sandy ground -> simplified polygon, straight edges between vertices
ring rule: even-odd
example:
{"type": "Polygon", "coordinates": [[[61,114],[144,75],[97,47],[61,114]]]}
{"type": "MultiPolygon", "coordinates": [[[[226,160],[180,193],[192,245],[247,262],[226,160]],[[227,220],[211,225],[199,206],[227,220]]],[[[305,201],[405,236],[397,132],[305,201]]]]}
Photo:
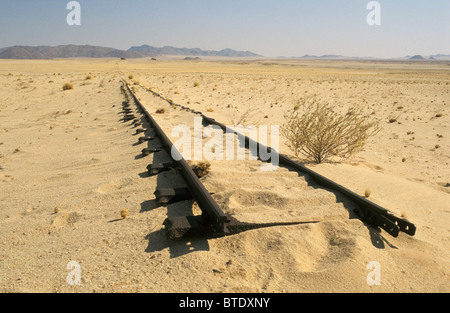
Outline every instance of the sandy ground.
{"type": "MultiPolygon", "coordinates": [[[[248,61],[112,60],[0,61],[0,236],[0,292],[370,292],[450,292],[449,253],[450,173],[449,118],[450,64],[426,62],[415,63],[333,61],[248,61]],[[167,217],[199,213],[196,204],[189,201],[158,208],[153,193],[158,186],[183,186],[182,180],[174,170],[150,178],[145,170],[148,164],[167,159],[164,153],[141,158],[141,151],[146,144],[139,144],[136,129],[130,122],[121,121],[123,96],[120,90],[121,79],[128,79],[150,113],[164,107],[166,113],[153,115],[167,133],[180,124],[193,128],[193,115],[149,94],[148,87],[174,102],[201,111],[225,124],[230,124],[235,116],[250,108],[256,113],[250,122],[260,125],[284,125],[283,114],[302,96],[315,94],[341,108],[360,106],[381,120],[382,131],[368,142],[365,151],[344,162],[307,166],[360,194],[367,188],[372,189],[371,200],[416,224],[418,229],[415,237],[402,234],[396,238],[367,226],[350,214],[353,204],[336,193],[319,188],[305,176],[281,167],[273,172],[261,172],[259,161],[247,159],[240,161],[211,161],[211,171],[202,181],[225,211],[244,221],[316,220],[320,223],[259,229],[224,238],[169,241],[161,225],[167,217]],[[367,279],[372,277],[371,261],[380,265],[380,285],[369,285],[367,279]],[[79,285],[68,284],[76,277],[69,274],[78,268],[81,280],[79,285]],[[64,83],[73,83],[74,90],[62,91],[64,83]],[[128,217],[122,220],[120,211],[128,208],[128,217]],[[78,267],[68,267],[73,260],[78,267]]],[[[291,154],[281,139],[280,152],[291,154]]],[[[208,143],[209,137],[202,136],[203,143],[208,143]]]]}

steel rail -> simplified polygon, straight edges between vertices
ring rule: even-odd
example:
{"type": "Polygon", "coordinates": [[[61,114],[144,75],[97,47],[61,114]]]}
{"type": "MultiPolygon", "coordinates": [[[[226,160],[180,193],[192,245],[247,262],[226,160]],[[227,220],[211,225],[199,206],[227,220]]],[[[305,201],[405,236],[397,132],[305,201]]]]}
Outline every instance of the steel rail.
{"type": "MultiPolygon", "coordinates": [[[[179,159],[181,160],[174,160],[177,164],[180,171],[186,181],[187,186],[198,204],[204,215],[207,215],[205,221],[209,222],[215,233],[226,234],[230,233],[226,224],[230,222],[230,217],[225,214],[220,207],[211,196],[209,192],[205,188],[184,158],[179,159]]],[[[145,107],[135,95],[126,82],[124,82],[135,103],[139,105],[140,109],[144,112],[146,116],[155,130],[163,145],[167,148],[169,153],[175,148],[170,140],[158,124],[145,107]]]]}

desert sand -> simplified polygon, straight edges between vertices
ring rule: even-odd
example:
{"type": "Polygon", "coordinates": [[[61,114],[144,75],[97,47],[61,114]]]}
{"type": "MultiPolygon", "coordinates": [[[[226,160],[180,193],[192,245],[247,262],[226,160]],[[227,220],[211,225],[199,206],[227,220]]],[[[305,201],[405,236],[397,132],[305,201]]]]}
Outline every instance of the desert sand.
{"type": "MultiPolygon", "coordinates": [[[[0,292],[125,292],[261,293],[342,292],[450,292],[450,194],[449,147],[450,62],[432,62],[261,60],[89,60],[36,61],[0,60],[0,248],[0,292]],[[367,143],[365,150],[351,159],[317,165],[306,163],[308,167],[362,195],[368,187],[371,191],[370,200],[415,223],[418,231],[414,237],[403,234],[396,238],[366,225],[349,213],[353,205],[332,191],[316,187],[307,177],[282,167],[272,172],[261,172],[259,161],[247,159],[240,161],[212,160],[210,173],[201,180],[225,211],[244,221],[315,221],[319,223],[258,229],[223,238],[196,238],[177,241],[168,240],[162,225],[167,216],[198,214],[198,208],[191,200],[158,208],[153,193],[158,186],[183,186],[183,182],[174,170],[150,178],[145,167],[163,157],[159,154],[142,157],[141,151],[148,143],[138,144],[135,125],[121,120],[123,96],[120,89],[122,79],[131,84],[141,101],[152,114],[163,107],[165,114],[154,114],[155,119],[174,141],[178,138],[170,132],[177,125],[193,126],[193,115],[152,95],[148,88],[177,103],[198,110],[226,125],[248,108],[254,108],[252,119],[246,122],[261,125],[283,125],[285,112],[301,97],[314,94],[345,110],[349,106],[359,106],[381,121],[382,130],[367,143]],[[380,284],[369,284],[372,261],[380,265],[380,284]],[[79,263],[79,284],[69,284],[73,280],[71,262],[79,263]],[[63,91],[64,83],[71,83],[74,89],[63,91]],[[126,219],[120,217],[123,209],[129,210],[126,219]]],[[[292,156],[281,137],[280,152],[292,156]]]]}

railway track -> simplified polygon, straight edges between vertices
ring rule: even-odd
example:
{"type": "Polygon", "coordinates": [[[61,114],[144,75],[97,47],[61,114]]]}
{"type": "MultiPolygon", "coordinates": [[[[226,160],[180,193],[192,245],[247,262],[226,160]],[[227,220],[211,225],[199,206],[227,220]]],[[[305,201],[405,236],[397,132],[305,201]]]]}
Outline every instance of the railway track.
{"type": "MultiPolygon", "coordinates": [[[[259,197],[266,198],[265,202],[273,202],[274,207],[278,205],[291,212],[292,218],[283,218],[269,223],[264,215],[264,208],[260,214],[256,211],[250,214],[239,209],[239,202],[233,206],[229,203],[230,196],[224,197],[226,182],[217,177],[215,183],[207,188],[194,172],[186,160],[178,153],[179,157],[174,158],[172,153],[174,145],[157,122],[141,102],[127,83],[123,80],[121,88],[125,98],[123,106],[124,121],[132,122],[136,128],[136,135],[140,135],[139,143],[149,142],[148,147],[142,150],[142,155],[146,156],[164,151],[168,157],[165,162],[154,162],[147,167],[149,175],[158,175],[164,171],[176,169],[186,183],[183,188],[158,188],[155,192],[156,201],[161,205],[167,205],[178,201],[195,200],[201,211],[201,215],[168,217],[163,224],[170,239],[177,239],[196,234],[211,237],[226,236],[258,228],[321,222],[325,219],[339,216],[353,215],[372,227],[380,228],[396,238],[401,231],[414,237],[417,227],[408,220],[396,216],[391,212],[329,179],[315,172],[266,146],[259,143],[235,130],[231,130],[221,123],[199,112],[173,102],[148,88],[147,90],[155,99],[176,107],[185,114],[189,113],[193,117],[201,117],[204,126],[213,125],[225,132],[232,133],[242,139],[246,149],[258,145],[257,156],[263,151],[278,154],[280,169],[272,174],[262,174],[252,182],[263,184],[267,175],[283,175],[284,183],[281,193],[293,189],[291,195],[284,197],[269,197],[271,185],[259,190],[259,197]],[[327,212],[320,218],[310,214],[311,208],[298,196],[292,196],[292,194],[301,194],[303,189],[324,198],[319,201],[328,203],[327,212]],[[137,106],[137,110],[144,118],[133,115],[132,102],[137,106]],[[333,192],[339,195],[341,204],[336,203],[336,198],[328,197],[333,192]],[[148,128],[143,129],[144,119],[148,128]],[[232,213],[224,213],[224,207],[232,213]],[[250,217],[242,220],[235,217],[250,217]],[[214,194],[209,193],[213,188],[214,194]],[[292,211],[292,206],[297,209],[292,211]]],[[[239,179],[251,179],[257,172],[245,172],[247,168],[254,166],[262,162],[261,158],[253,163],[249,161],[241,162],[241,169],[235,172],[239,179]]],[[[235,191],[238,198],[245,195],[245,191],[235,191]]],[[[230,174],[229,168],[223,168],[224,173],[230,174]]],[[[256,201],[255,206],[263,204],[256,201]]]]}

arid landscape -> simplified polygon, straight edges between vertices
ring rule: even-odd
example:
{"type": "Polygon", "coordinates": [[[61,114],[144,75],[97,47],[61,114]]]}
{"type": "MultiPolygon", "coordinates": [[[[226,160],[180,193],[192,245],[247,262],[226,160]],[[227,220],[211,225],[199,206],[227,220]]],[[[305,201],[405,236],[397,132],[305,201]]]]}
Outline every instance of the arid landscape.
{"type": "MultiPolygon", "coordinates": [[[[123,60],[117,59],[0,60],[0,280],[0,292],[194,292],[254,293],[343,292],[450,292],[450,144],[450,61],[382,61],[229,59],[216,57],[188,60],[168,58],[123,60]],[[139,144],[135,126],[121,119],[123,96],[120,87],[123,79],[130,84],[140,100],[168,135],[177,124],[193,126],[193,115],[153,95],[149,89],[176,103],[200,111],[226,125],[252,109],[246,124],[283,126],[284,114],[302,98],[312,94],[334,105],[338,111],[356,106],[380,121],[381,131],[369,140],[363,151],[352,158],[317,165],[307,161],[306,166],[361,195],[370,188],[370,200],[417,225],[417,234],[412,237],[403,233],[396,238],[365,224],[351,214],[354,205],[334,192],[314,185],[307,177],[282,167],[272,172],[261,172],[257,160],[212,160],[210,173],[201,180],[225,211],[245,222],[315,221],[319,223],[258,229],[223,238],[196,238],[173,241],[168,239],[162,225],[167,217],[199,213],[192,200],[161,207],[156,206],[154,192],[157,187],[183,185],[175,170],[150,177],[145,170],[159,155],[141,156],[145,144],[139,144]],[[380,285],[368,284],[371,261],[380,264],[381,276],[380,285]],[[72,260],[80,265],[81,284],[74,285],[68,283],[72,260]],[[120,216],[123,209],[129,210],[125,219],[120,216]]],[[[280,136],[280,153],[293,156],[280,136]]]]}

